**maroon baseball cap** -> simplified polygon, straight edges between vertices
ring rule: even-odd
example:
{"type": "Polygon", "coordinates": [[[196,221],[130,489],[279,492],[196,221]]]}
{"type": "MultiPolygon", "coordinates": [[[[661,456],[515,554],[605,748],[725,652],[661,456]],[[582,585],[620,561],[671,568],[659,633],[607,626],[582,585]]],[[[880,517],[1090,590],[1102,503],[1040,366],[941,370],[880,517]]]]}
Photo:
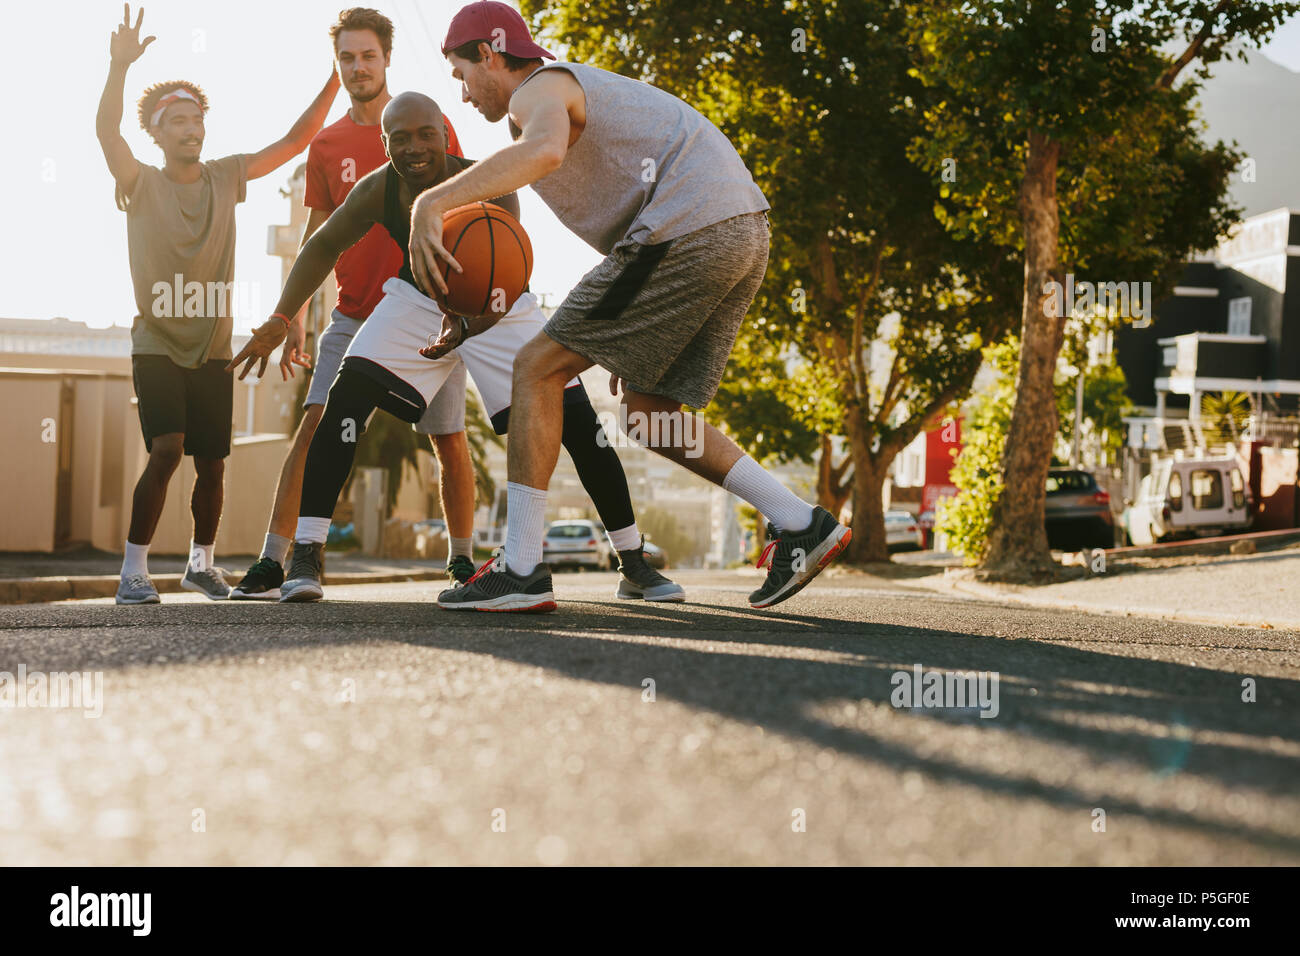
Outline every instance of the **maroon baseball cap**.
{"type": "Polygon", "coordinates": [[[494,0],[481,0],[462,7],[453,17],[441,49],[444,55],[463,44],[478,40],[494,44],[494,49],[504,48],[505,52],[522,59],[542,58],[557,59],[554,55],[535,43],[523,18],[516,10],[505,3],[494,0]]]}

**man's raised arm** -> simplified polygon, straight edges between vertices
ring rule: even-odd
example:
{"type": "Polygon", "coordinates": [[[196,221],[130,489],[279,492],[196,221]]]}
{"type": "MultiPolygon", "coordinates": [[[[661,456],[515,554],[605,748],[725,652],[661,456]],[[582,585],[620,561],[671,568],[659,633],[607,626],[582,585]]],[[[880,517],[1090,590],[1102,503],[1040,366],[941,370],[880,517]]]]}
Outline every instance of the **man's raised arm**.
{"type": "Polygon", "coordinates": [[[139,10],[134,28],[130,23],[129,4],[124,4],[124,20],[110,38],[110,69],[96,117],[96,133],[111,173],[122,194],[127,196],[133,191],[139,175],[139,166],[120,130],[123,112],[123,99],[125,79],[128,68],[157,37],[150,35],[141,42],[139,35],[143,17],[143,8],[139,10]]]}
{"type": "Polygon", "coordinates": [[[338,73],[331,69],[330,78],[310,106],[299,118],[284,137],[259,151],[248,156],[247,165],[247,177],[251,180],[267,175],[306,149],[315,135],[322,129],[330,107],[340,87],[338,73]]]}

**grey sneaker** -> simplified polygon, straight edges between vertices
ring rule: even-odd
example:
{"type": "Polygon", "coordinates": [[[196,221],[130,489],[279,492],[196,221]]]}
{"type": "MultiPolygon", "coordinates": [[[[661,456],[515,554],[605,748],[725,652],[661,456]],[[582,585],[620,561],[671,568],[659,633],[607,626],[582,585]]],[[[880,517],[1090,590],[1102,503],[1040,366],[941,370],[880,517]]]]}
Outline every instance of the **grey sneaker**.
{"type": "Polygon", "coordinates": [[[231,590],[225,578],[225,571],[218,567],[211,567],[201,570],[197,570],[188,564],[186,570],[181,580],[181,588],[201,594],[212,600],[228,600],[231,590]]]}
{"type": "Polygon", "coordinates": [[[627,600],[642,600],[658,602],[685,602],[686,595],[683,588],[649,566],[644,557],[644,535],[638,548],[618,552],[621,577],[616,592],[616,598],[627,600]]]}
{"type": "Polygon", "coordinates": [[[115,597],[115,603],[119,605],[150,604],[160,604],[160,597],[149,576],[144,574],[132,574],[121,579],[115,597]]]}
{"type": "Polygon", "coordinates": [[[770,607],[791,597],[803,588],[848,545],[852,537],[851,529],[839,524],[831,514],[821,507],[815,507],[810,527],[798,532],[781,531],[769,523],[767,530],[770,542],[756,565],[761,568],[770,559],[768,575],[763,585],[749,596],[751,607],[758,608],[770,607]]]}
{"type": "Polygon", "coordinates": [[[321,543],[311,543],[295,542],[286,579],[280,587],[280,603],[293,602],[309,602],[321,600],[323,596],[322,580],[325,544],[321,543]]]}
{"type": "Polygon", "coordinates": [[[440,593],[437,602],[443,609],[518,612],[548,612],[556,610],[550,568],[545,564],[540,564],[526,577],[518,576],[506,567],[503,554],[499,549],[463,586],[455,586],[440,593]]]}

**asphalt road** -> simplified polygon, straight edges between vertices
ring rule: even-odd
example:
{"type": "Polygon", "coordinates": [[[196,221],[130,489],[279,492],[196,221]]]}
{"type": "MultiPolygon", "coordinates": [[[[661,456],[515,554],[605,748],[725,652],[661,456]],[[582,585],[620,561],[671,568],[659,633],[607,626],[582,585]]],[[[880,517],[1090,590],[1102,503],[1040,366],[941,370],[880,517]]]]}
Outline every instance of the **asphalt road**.
{"type": "Polygon", "coordinates": [[[615,602],[613,574],[559,575],[560,613],[535,617],[441,612],[427,583],[335,587],[321,605],[210,604],[193,595],[169,595],[160,607],[118,608],[105,601],[0,608],[0,671],[102,673],[102,716],[68,708],[0,706],[0,864],[1240,864],[1300,862],[1300,654],[1295,633],[997,606],[855,575],[827,577],[775,611],[751,612],[744,601],[755,579],[744,573],[680,572],[693,603],[665,607],[615,602]],[[998,673],[998,716],[984,719],[975,708],[905,709],[891,704],[894,673],[930,669],[998,673]],[[1242,702],[1244,677],[1255,680],[1256,702],[1242,702]]]}

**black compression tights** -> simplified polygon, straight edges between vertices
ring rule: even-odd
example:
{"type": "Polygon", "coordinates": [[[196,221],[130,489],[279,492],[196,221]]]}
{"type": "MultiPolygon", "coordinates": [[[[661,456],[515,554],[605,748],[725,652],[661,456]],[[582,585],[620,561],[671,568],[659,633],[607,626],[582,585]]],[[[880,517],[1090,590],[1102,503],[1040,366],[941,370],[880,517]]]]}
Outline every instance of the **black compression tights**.
{"type": "Polygon", "coordinates": [[[302,517],[331,517],[353,463],[357,444],[370,417],[388,393],[386,389],[364,374],[346,368],[340,371],[330,390],[323,414],[311,441],[305,463],[299,512],[302,517]]]}
{"type": "Polygon", "coordinates": [[[604,433],[589,399],[584,397],[582,401],[566,403],[564,407],[562,442],[572,460],[584,488],[594,504],[602,522],[610,532],[633,525],[635,518],[624,469],[612,444],[606,440],[602,446],[601,437],[604,433]]]}
{"type": "MultiPolygon", "coordinates": [[[[325,408],[310,445],[305,464],[300,510],[302,517],[331,517],[354,460],[356,445],[370,417],[388,395],[385,388],[364,374],[344,368],[331,388],[325,408]]],[[[565,403],[562,442],[605,527],[612,531],[633,525],[635,518],[625,474],[614,447],[607,440],[602,444],[603,429],[589,400],[565,403]]]]}

